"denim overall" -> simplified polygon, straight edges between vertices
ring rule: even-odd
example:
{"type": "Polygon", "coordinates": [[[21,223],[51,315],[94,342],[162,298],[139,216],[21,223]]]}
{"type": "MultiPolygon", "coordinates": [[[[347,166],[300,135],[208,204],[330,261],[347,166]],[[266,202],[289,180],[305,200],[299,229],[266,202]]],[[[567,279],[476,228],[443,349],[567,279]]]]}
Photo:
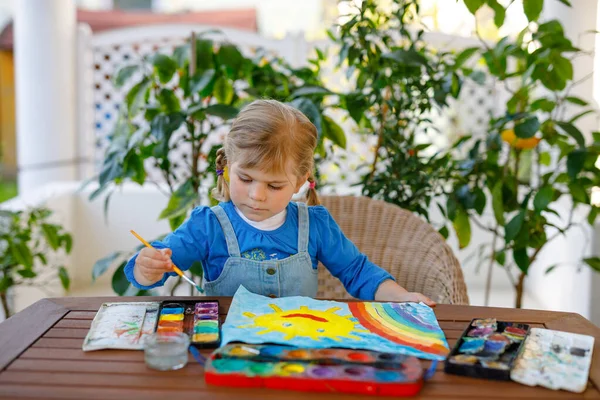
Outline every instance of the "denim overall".
{"type": "Polygon", "coordinates": [[[270,297],[299,296],[315,297],[317,292],[317,270],[313,268],[311,259],[308,250],[309,225],[308,209],[306,203],[297,203],[299,228],[298,237],[298,253],[281,260],[273,260],[257,261],[241,257],[239,245],[229,218],[221,206],[215,206],[211,208],[217,217],[225,235],[229,256],[219,277],[213,281],[204,283],[204,288],[207,296],[233,296],[240,285],[254,293],[270,297]]]}

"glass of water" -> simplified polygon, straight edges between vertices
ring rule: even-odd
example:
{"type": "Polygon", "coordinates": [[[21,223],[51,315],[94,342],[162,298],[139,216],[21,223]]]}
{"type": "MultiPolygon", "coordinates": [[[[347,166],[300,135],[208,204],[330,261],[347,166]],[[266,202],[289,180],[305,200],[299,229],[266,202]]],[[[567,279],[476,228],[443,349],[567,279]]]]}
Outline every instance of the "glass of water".
{"type": "Polygon", "coordinates": [[[190,339],[188,335],[184,333],[172,333],[156,333],[149,335],[145,338],[144,344],[145,362],[147,366],[153,369],[164,371],[181,369],[187,364],[188,358],[188,348],[190,344],[190,339]]]}

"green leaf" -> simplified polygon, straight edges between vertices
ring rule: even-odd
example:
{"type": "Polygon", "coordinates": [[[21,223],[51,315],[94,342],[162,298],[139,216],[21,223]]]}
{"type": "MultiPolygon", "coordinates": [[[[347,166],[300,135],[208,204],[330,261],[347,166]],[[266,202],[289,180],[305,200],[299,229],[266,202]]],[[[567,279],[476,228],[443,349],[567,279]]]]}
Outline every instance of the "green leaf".
{"type": "Polygon", "coordinates": [[[114,292],[121,296],[125,294],[128,289],[130,285],[124,272],[125,267],[127,262],[125,260],[117,269],[114,274],[112,278],[112,288],[114,292]]]}
{"type": "Polygon", "coordinates": [[[584,262],[594,270],[597,272],[600,272],[600,258],[596,257],[590,257],[592,258],[587,258],[583,259],[584,262]]]}
{"type": "Polygon", "coordinates": [[[571,61],[564,57],[560,56],[554,56],[552,60],[554,70],[559,77],[564,81],[573,79],[573,67],[571,61]]]}
{"type": "Polygon", "coordinates": [[[51,224],[42,224],[41,226],[43,234],[51,248],[56,251],[60,246],[60,239],[58,233],[58,226],[51,224]]]}
{"type": "Polygon", "coordinates": [[[457,203],[454,197],[450,196],[447,199],[446,207],[448,218],[448,219],[452,220],[456,219],[457,211],[457,203]]]}
{"type": "Polygon", "coordinates": [[[18,241],[14,241],[10,247],[11,253],[15,260],[21,265],[28,269],[33,268],[33,256],[30,250],[25,243],[18,241]]]}
{"type": "Polygon", "coordinates": [[[467,212],[461,207],[456,208],[456,217],[453,221],[453,225],[457,235],[459,243],[459,248],[462,249],[466,247],[470,243],[471,237],[471,229],[470,222],[467,212]]]}
{"type": "Polygon", "coordinates": [[[495,261],[499,264],[503,266],[505,265],[506,258],[506,254],[504,251],[500,251],[496,253],[495,257],[495,261]]]}
{"type": "Polygon", "coordinates": [[[481,49],[478,47],[472,47],[466,49],[462,51],[456,56],[455,61],[455,68],[460,68],[466,62],[475,54],[481,49]]]}
{"type": "Polygon", "coordinates": [[[168,113],[180,111],[180,104],[179,100],[173,91],[165,88],[164,88],[157,94],[157,99],[160,104],[163,111],[168,113]]]}
{"type": "Polygon", "coordinates": [[[534,198],[534,203],[533,201],[535,211],[539,214],[541,211],[545,210],[549,203],[552,202],[554,195],[554,188],[550,185],[545,185],[538,191],[534,198]]]}
{"type": "Polygon", "coordinates": [[[132,87],[132,88],[127,94],[125,99],[130,116],[135,116],[140,110],[145,101],[145,99],[151,85],[151,81],[148,77],[144,77],[142,80],[132,87]]]}
{"type": "Polygon", "coordinates": [[[596,206],[592,206],[588,215],[587,220],[590,225],[594,225],[599,212],[600,208],[596,206]]]}
{"type": "Polygon", "coordinates": [[[200,71],[194,75],[191,80],[190,85],[190,92],[194,94],[200,92],[204,92],[212,81],[216,74],[214,69],[207,69],[209,70],[200,71]]]}
{"type": "Polygon", "coordinates": [[[70,284],[70,279],[67,271],[65,267],[64,266],[60,266],[58,271],[58,275],[61,282],[62,286],[65,290],[69,290],[70,284]]]}
{"type": "Polygon", "coordinates": [[[317,95],[322,96],[334,94],[336,94],[327,89],[319,86],[304,86],[294,91],[291,95],[292,98],[304,96],[317,95]]]}
{"type": "Polygon", "coordinates": [[[543,8],[544,0],[523,0],[523,8],[526,16],[529,21],[537,21],[541,13],[543,8]]]}
{"type": "Polygon", "coordinates": [[[539,157],[539,161],[541,165],[548,166],[551,164],[551,157],[550,153],[546,152],[542,152],[544,153],[540,153],[539,157]]]}
{"type": "Polygon", "coordinates": [[[196,39],[196,66],[198,71],[203,71],[208,69],[213,68],[214,64],[213,59],[213,41],[206,39],[196,39]]]}
{"type": "Polygon", "coordinates": [[[471,14],[475,14],[479,8],[480,8],[485,4],[485,0],[464,0],[464,2],[466,6],[471,14]]]}
{"type": "Polygon", "coordinates": [[[575,139],[576,143],[582,148],[586,147],[585,146],[585,140],[583,134],[573,125],[569,123],[565,122],[556,122],[556,125],[560,127],[563,131],[575,139]]]}
{"type": "Polygon", "coordinates": [[[382,54],[381,58],[385,59],[389,59],[399,63],[400,64],[410,66],[416,66],[427,65],[427,59],[422,55],[416,51],[412,49],[407,50],[399,49],[390,53],[382,54]]]}
{"type": "Polygon", "coordinates": [[[232,44],[222,44],[219,49],[218,56],[219,60],[222,65],[226,65],[232,71],[237,73],[244,61],[244,57],[236,46],[232,44]]]}
{"type": "Polygon", "coordinates": [[[583,169],[587,153],[586,151],[581,149],[577,149],[567,155],[567,173],[571,179],[575,179],[581,170],[583,169]]]}
{"type": "Polygon", "coordinates": [[[484,85],[486,82],[486,73],[480,70],[477,70],[472,72],[472,73],[468,75],[471,80],[472,78],[472,80],[480,85],[484,85]]]}
{"type": "Polygon", "coordinates": [[[579,119],[586,115],[593,113],[596,113],[596,110],[590,109],[577,114],[570,119],[569,122],[569,123],[573,124],[579,119]]]}
{"type": "Polygon", "coordinates": [[[352,119],[359,125],[363,117],[365,112],[369,105],[365,98],[361,94],[355,93],[350,93],[345,98],[346,107],[352,119]]]}
{"type": "Polygon", "coordinates": [[[557,267],[559,266],[559,264],[555,264],[549,267],[545,270],[544,274],[547,274],[551,272],[557,267]]]}
{"type": "Polygon", "coordinates": [[[31,279],[31,278],[35,278],[37,275],[33,270],[29,269],[24,269],[22,270],[18,270],[17,273],[24,278],[31,279]]]}
{"type": "Polygon", "coordinates": [[[71,235],[69,234],[64,234],[62,237],[62,241],[60,242],[64,242],[64,245],[65,251],[68,255],[71,252],[72,248],[73,240],[71,235]]]}
{"type": "Polygon", "coordinates": [[[123,252],[118,251],[112,253],[105,257],[99,260],[93,265],[92,276],[92,281],[93,283],[96,279],[98,277],[105,273],[110,267],[115,260],[123,254],[123,252]]]}
{"type": "Polygon", "coordinates": [[[176,47],[173,52],[173,58],[176,62],[179,68],[183,69],[184,68],[186,63],[189,59],[189,54],[190,50],[189,48],[189,44],[187,44],[176,47]]]}
{"type": "Polygon", "coordinates": [[[114,77],[114,83],[115,87],[119,88],[123,86],[139,69],[140,65],[128,65],[130,66],[125,66],[119,69],[114,77]]]}
{"type": "Polygon", "coordinates": [[[173,59],[166,55],[162,54],[157,54],[153,56],[151,61],[157,74],[158,74],[159,80],[162,84],[168,83],[172,78],[177,69],[177,62],[173,59]]]}
{"type": "Polygon", "coordinates": [[[447,239],[449,235],[449,231],[447,227],[445,226],[442,227],[442,228],[437,231],[445,238],[443,239],[447,239]]]}
{"type": "Polygon", "coordinates": [[[327,116],[323,116],[323,128],[324,136],[327,137],[334,143],[338,146],[345,149],[346,147],[346,138],[345,134],[343,130],[337,123],[327,116]]]}
{"type": "Polygon", "coordinates": [[[495,217],[499,225],[504,225],[505,221],[504,222],[503,188],[502,189],[503,184],[501,180],[495,184],[495,185],[492,191],[492,205],[495,217]]]}
{"type": "Polygon", "coordinates": [[[214,104],[205,108],[204,111],[207,114],[219,117],[225,120],[231,119],[236,117],[239,112],[237,108],[229,105],[221,104],[214,104]]]}
{"type": "Polygon", "coordinates": [[[528,138],[533,137],[540,127],[539,119],[535,116],[529,116],[521,122],[515,125],[514,131],[516,136],[520,138],[528,138]]]}
{"type": "Polygon", "coordinates": [[[167,207],[163,210],[159,216],[159,219],[171,219],[182,215],[186,215],[189,210],[193,207],[198,198],[198,194],[194,192],[193,186],[191,180],[188,180],[175,191],[170,198],[167,207]]]}
{"type": "Polygon", "coordinates": [[[505,227],[505,241],[508,243],[515,239],[522,228],[525,217],[525,213],[522,209],[505,227]]]}
{"type": "Polygon", "coordinates": [[[584,186],[581,183],[577,182],[572,182],[568,184],[568,185],[570,192],[571,195],[574,201],[586,204],[590,203],[589,197],[584,186]]]}
{"type": "Polygon", "coordinates": [[[545,98],[541,98],[536,100],[531,103],[531,111],[535,111],[540,110],[547,112],[550,112],[555,108],[556,104],[554,101],[549,100],[545,98]]]}
{"type": "Polygon", "coordinates": [[[565,100],[571,103],[582,106],[587,106],[589,103],[586,101],[578,97],[573,96],[569,96],[565,98],[565,100]]]}
{"type": "Polygon", "coordinates": [[[292,106],[296,108],[304,114],[314,124],[317,129],[318,134],[320,139],[323,131],[322,126],[322,119],[321,114],[318,108],[312,101],[307,98],[297,98],[288,103],[292,106]]]}
{"type": "Polygon", "coordinates": [[[564,4],[570,7],[571,7],[571,2],[570,4],[569,0],[557,0],[564,4]]]}
{"type": "Polygon", "coordinates": [[[496,0],[487,0],[487,3],[489,7],[493,9],[494,13],[494,22],[495,26],[499,28],[504,24],[506,15],[506,9],[496,0]]]}
{"type": "Polygon", "coordinates": [[[48,262],[44,254],[40,253],[37,253],[39,254],[34,255],[38,257],[40,261],[43,265],[47,265],[48,263],[48,262]]]}
{"type": "Polygon", "coordinates": [[[482,189],[478,188],[475,188],[474,191],[474,208],[476,212],[480,215],[482,215],[485,208],[486,202],[486,198],[485,194],[482,189]]]}
{"type": "Polygon", "coordinates": [[[513,253],[513,258],[515,261],[520,270],[526,275],[528,273],[529,263],[529,259],[526,248],[519,248],[521,249],[514,250],[513,253]]]}
{"type": "Polygon", "coordinates": [[[225,76],[220,76],[215,83],[214,90],[214,94],[219,103],[226,104],[230,104],[233,98],[234,94],[234,90],[233,85],[229,79],[225,76]]]}

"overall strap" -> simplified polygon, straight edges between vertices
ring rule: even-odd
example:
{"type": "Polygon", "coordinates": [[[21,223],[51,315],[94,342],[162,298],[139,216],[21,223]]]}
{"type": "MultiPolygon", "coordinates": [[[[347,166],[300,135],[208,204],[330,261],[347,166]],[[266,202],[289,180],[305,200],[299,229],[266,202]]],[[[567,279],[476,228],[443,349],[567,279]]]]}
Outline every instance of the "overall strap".
{"type": "Polygon", "coordinates": [[[223,230],[225,237],[227,245],[228,252],[230,257],[241,257],[238,242],[234,231],[230,221],[228,217],[223,208],[219,205],[211,207],[211,209],[215,214],[223,230]]]}
{"type": "Polygon", "coordinates": [[[308,208],[306,204],[302,202],[297,202],[298,210],[298,221],[299,225],[298,234],[298,252],[308,252],[309,232],[309,221],[308,208]]]}

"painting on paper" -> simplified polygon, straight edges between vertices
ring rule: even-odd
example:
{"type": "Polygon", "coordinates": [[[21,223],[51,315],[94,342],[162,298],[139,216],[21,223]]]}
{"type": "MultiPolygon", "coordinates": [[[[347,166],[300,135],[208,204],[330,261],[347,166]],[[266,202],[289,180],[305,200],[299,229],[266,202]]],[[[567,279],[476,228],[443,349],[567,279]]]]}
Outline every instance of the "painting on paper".
{"type": "Polygon", "coordinates": [[[319,300],[299,296],[274,299],[254,294],[240,286],[233,299],[223,329],[223,338],[222,345],[237,341],[256,344],[265,343],[287,344],[300,347],[323,348],[334,347],[363,349],[404,354],[432,360],[443,360],[449,352],[447,341],[431,308],[421,303],[389,303],[359,302],[347,303],[319,300]]]}
{"type": "Polygon", "coordinates": [[[105,349],[130,349],[135,350],[142,349],[144,336],[153,332],[156,323],[159,303],[155,302],[138,302],[134,303],[103,303],[93,321],[90,329],[84,341],[82,348],[85,351],[105,349]]]}

